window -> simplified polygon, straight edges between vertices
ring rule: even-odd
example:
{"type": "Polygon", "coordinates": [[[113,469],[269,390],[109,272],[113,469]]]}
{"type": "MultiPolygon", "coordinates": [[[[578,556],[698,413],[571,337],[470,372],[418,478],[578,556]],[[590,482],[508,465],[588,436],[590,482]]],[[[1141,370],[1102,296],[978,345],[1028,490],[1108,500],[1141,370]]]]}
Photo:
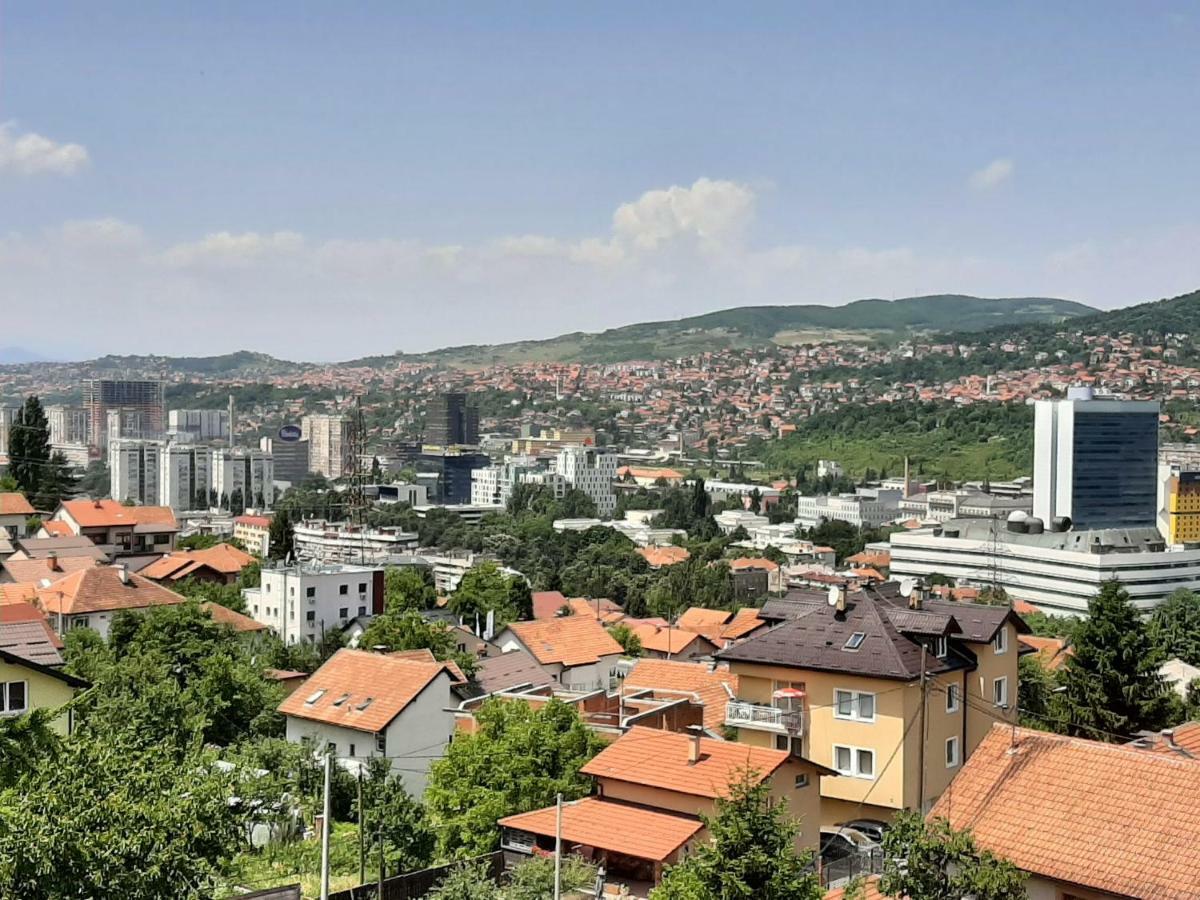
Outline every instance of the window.
{"type": "Polygon", "coordinates": [[[358,588],[359,594],[366,593],[367,589],[367,583],[359,583],[358,588]]]}
{"type": "Polygon", "coordinates": [[[868,749],[834,745],[834,767],[838,774],[869,779],[873,779],[875,767],[874,751],[868,749]]]}
{"type": "Polygon", "coordinates": [[[959,695],[960,691],[959,685],[955,684],[951,684],[947,686],[946,695],[946,713],[956,713],[959,709],[960,699],[959,695]]]}
{"type": "Polygon", "coordinates": [[[946,636],[941,636],[936,638],[933,645],[933,653],[939,658],[945,658],[948,654],[948,640],[946,636]]]}
{"type": "Polygon", "coordinates": [[[325,689],[319,689],[305,699],[305,704],[308,705],[314,704],[318,700],[326,693],[325,689]]]}
{"type": "Polygon", "coordinates": [[[315,622],[315,611],[306,611],[306,620],[309,624],[315,622]]]}
{"type": "Polygon", "coordinates": [[[316,593],[315,587],[307,587],[305,593],[307,598],[314,598],[316,593]]]}
{"type": "Polygon", "coordinates": [[[265,585],[266,592],[270,593],[272,589],[272,586],[270,582],[267,582],[265,585]]]}
{"type": "Polygon", "coordinates": [[[865,639],[865,633],[861,632],[854,632],[846,642],[843,648],[844,650],[853,651],[857,651],[862,645],[865,639]]]}
{"type": "Polygon", "coordinates": [[[1007,690],[1007,677],[1000,677],[993,680],[993,704],[997,707],[1007,707],[1008,703],[1007,690]]]}
{"type": "Polygon", "coordinates": [[[28,708],[27,695],[27,683],[23,681],[13,681],[15,682],[0,683],[0,714],[17,714],[25,712],[28,708]]]}
{"type": "Polygon", "coordinates": [[[348,618],[348,607],[343,607],[339,609],[339,618],[344,619],[348,618]]]}
{"type": "Polygon", "coordinates": [[[295,597],[295,586],[290,586],[289,589],[289,596],[295,597]]]}
{"type": "Polygon", "coordinates": [[[802,773],[795,776],[794,787],[797,790],[805,788],[809,785],[809,778],[807,774],[802,773]]]}
{"type": "Polygon", "coordinates": [[[386,736],[383,732],[376,735],[376,749],[377,753],[384,754],[386,753],[386,736]]]}
{"type": "Polygon", "coordinates": [[[351,758],[356,756],[356,748],[354,743],[350,743],[349,748],[348,754],[351,758]]]}
{"type": "Polygon", "coordinates": [[[366,613],[366,606],[358,606],[358,615],[363,617],[366,613]]]}
{"type": "Polygon", "coordinates": [[[327,742],[327,751],[331,754],[336,756],[337,750],[337,746],[336,742],[327,742]]]}
{"type": "Polygon", "coordinates": [[[840,689],[835,691],[835,718],[869,722],[875,722],[875,694],[840,689]]]}
{"type": "Polygon", "coordinates": [[[1006,653],[1008,648],[1008,639],[1007,626],[1000,629],[993,638],[992,644],[995,655],[1000,655],[1006,653]]]}
{"type": "Polygon", "coordinates": [[[80,616],[73,619],[71,623],[71,628],[86,628],[90,627],[90,619],[86,616],[80,616]]]}
{"type": "Polygon", "coordinates": [[[348,585],[343,584],[339,586],[339,595],[343,596],[348,595],[348,585]]]}
{"type": "Polygon", "coordinates": [[[959,737],[951,737],[946,741],[945,748],[945,762],[947,768],[954,768],[958,766],[960,761],[959,754],[959,737]]]}

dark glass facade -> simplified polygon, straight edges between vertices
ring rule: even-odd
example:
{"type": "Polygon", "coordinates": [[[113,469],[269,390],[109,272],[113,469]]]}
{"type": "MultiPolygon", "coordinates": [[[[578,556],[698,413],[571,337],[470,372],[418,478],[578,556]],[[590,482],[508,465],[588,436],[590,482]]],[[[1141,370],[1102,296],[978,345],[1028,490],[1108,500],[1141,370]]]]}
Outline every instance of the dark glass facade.
{"type": "Polygon", "coordinates": [[[1158,413],[1102,412],[1077,412],[1074,418],[1071,509],[1074,528],[1078,530],[1101,528],[1152,526],[1156,525],[1158,501],[1157,482],[1158,413]]]}

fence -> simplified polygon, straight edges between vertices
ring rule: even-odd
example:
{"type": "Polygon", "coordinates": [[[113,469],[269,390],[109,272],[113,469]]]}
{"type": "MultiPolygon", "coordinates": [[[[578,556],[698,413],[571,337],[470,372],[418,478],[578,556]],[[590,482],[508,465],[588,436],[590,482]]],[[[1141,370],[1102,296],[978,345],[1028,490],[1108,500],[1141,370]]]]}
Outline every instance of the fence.
{"type": "Polygon", "coordinates": [[[821,867],[821,878],[823,885],[829,888],[839,887],[854,878],[882,874],[884,857],[882,848],[875,849],[834,860],[823,861],[821,867]]]}
{"type": "MultiPolygon", "coordinates": [[[[381,900],[419,900],[424,897],[453,870],[468,863],[482,864],[491,876],[498,879],[504,870],[504,853],[498,851],[463,862],[458,862],[404,874],[385,879],[381,900]]],[[[377,900],[377,882],[363,884],[353,888],[329,894],[331,900],[377,900]]]]}

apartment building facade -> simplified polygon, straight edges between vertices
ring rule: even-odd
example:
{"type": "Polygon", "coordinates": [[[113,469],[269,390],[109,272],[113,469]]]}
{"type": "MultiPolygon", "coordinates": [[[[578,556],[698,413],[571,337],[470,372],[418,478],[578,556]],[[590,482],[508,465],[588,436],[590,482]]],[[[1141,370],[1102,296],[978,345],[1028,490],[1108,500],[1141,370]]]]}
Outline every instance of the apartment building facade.
{"type": "Polygon", "coordinates": [[[351,619],[376,615],[383,611],[384,593],[384,570],[379,567],[353,565],[300,563],[296,565],[262,569],[260,587],[243,590],[248,614],[271,629],[287,644],[319,641],[328,630],[344,627],[351,619]]]}
{"type": "Polygon", "coordinates": [[[553,471],[564,478],[569,487],[585,493],[596,503],[598,516],[610,518],[616,507],[616,497],[613,485],[616,478],[618,463],[617,453],[612,449],[580,446],[568,446],[558,450],[554,459],[553,471]]]}
{"type": "Polygon", "coordinates": [[[157,380],[85,379],[82,383],[82,405],[87,410],[89,427],[89,443],[95,448],[105,449],[111,432],[110,412],[125,413],[116,417],[116,430],[112,433],[112,437],[136,437],[159,436],[165,429],[165,383],[157,380]],[[137,433],[133,433],[135,422],[137,433]]]}
{"type": "Polygon", "coordinates": [[[348,416],[319,414],[304,416],[301,421],[301,439],[307,442],[309,451],[308,470],[332,480],[343,477],[351,469],[352,437],[352,422],[348,416]]]}

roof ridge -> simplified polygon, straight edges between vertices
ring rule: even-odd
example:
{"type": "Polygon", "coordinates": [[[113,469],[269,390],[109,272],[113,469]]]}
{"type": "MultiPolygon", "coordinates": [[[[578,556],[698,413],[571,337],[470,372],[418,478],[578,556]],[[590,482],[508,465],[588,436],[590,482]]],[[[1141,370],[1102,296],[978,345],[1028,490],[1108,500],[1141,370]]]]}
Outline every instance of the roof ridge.
{"type": "MultiPolygon", "coordinates": [[[[1127,743],[1121,744],[1095,740],[1071,735],[1065,735],[1017,726],[1016,735],[1028,737],[1045,742],[1051,741],[1061,744],[1068,744],[1078,747],[1083,747],[1096,752],[1113,752],[1120,755],[1131,755],[1139,759],[1146,757],[1182,765],[1186,767],[1193,767],[1200,764],[1200,760],[1183,758],[1175,755],[1148,753],[1143,749],[1127,743]]],[[[1011,731],[1013,726],[994,722],[993,733],[998,730],[1011,731]]],[[[1021,742],[1019,738],[1016,743],[1019,748],[1021,742]]]]}

